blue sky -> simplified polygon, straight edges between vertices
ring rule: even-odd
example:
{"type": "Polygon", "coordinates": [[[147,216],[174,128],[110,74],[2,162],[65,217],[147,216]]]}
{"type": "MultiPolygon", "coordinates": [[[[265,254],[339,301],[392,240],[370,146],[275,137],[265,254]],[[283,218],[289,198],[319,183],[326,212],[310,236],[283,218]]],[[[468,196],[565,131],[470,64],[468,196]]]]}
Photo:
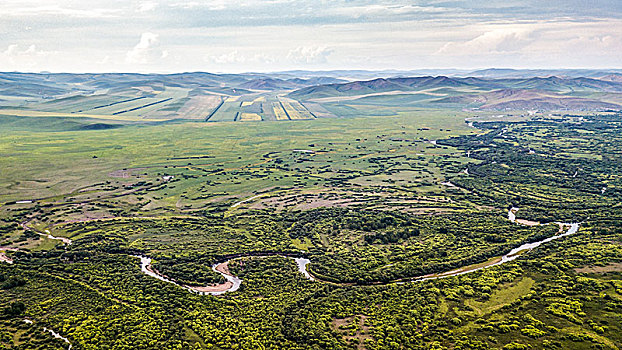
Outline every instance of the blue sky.
{"type": "Polygon", "coordinates": [[[229,72],[289,70],[362,69],[482,68],[495,67],[526,68],[622,68],[622,0],[474,1],[255,0],[241,1],[214,0],[210,1],[146,0],[137,1],[105,0],[3,0],[0,4],[0,71],[131,72],[170,72],[193,71],[229,72]]]}

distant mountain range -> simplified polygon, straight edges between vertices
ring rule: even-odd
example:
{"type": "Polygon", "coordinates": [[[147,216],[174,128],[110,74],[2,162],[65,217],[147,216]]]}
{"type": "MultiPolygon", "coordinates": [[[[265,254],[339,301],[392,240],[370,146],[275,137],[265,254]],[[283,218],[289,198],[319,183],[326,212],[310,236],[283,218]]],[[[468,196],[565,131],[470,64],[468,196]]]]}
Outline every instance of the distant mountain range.
{"type": "Polygon", "coordinates": [[[393,78],[398,77],[431,76],[466,77],[474,77],[495,79],[498,78],[528,78],[539,77],[544,78],[553,76],[570,78],[585,77],[599,78],[611,74],[617,74],[622,75],[622,69],[608,69],[604,70],[594,69],[518,69],[496,68],[491,68],[487,69],[474,70],[454,69],[429,69],[407,70],[383,70],[379,71],[363,70],[341,70],[319,71],[309,71],[301,70],[287,71],[272,73],[280,75],[306,77],[324,76],[337,77],[352,80],[368,80],[376,78],[393,78]]]}
{"type": "Polygon", "coordinates": [[[597,78],[616,73],[618,74],[622,74],[622,70],[618,69],[610,70],[578,69],[507,69],[491,68],[456,74],[456,76],[466,76],[486,78],[526,78],[539,77],[544,78],[553,76],[570,78],[587,77],[597,78]]]}
{"type": "Polygon", "coordinates": [[[336,84],[329,84],[307,87],[291,92],[288,96],[302,101],[356,103],[368,103],[382,105],[391,105],[399,95],[401,104],[434,105],[496,110],[516,109],[565,110],[597,110],[622,108],[622,75],[610,73],[599,79],[582,77],[576,78],[561,78],[556,76],[524,78],[498,78],[494,79],[473,77],[462,78],[442,76],[433,76],[398,78],[385,78],[336,84]]]}
{"type": "Polygon", "coordinates": [[[469,72],[458,70],[383,71],[378,72],[358,70],[330,71],[290,71],[270,73],[218,74],[199,72],[171,74],[106,73],[102,74],[38,73],[26,73],[12,72],[0,73],[0,108],[76,114],[105,114],[157,119],[199,119],[220,120],[207,117],[217,112],[234,115],[231,119],[244,118],[274,120],[281,117],[278,105],[307,110],[304,115],[338,116],[352,106],[373,106],[464,109],[471,110],[622,110],[622,70],[535,70],[487,69],[469,72]],[[287,99],[303,102],[305,106],[291,107],[287,99]],[[428,74],[415,76],[413,72],[434,73],[444,71],[449,75],[428,74]]]}

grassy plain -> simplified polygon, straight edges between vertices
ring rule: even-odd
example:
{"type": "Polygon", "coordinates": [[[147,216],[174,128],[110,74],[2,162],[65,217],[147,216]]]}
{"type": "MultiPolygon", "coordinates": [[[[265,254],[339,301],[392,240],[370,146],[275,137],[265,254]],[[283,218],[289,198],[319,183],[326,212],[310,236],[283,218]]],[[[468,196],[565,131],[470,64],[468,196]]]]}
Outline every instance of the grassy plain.
{"type": "Polygon", "coordinates": [[[418,112],[414,111],[387,118],[326,119],[319,123],[310,120],[284,124],[266,123],[254,125],[207,123],[182,123],[153,126],[134,126],[102,131],[68,131],[55,133],[20,131],[1,134],[3,177],[0,181],[0,202],[39,199],[46,203],[94,199],[98,196],[112,196],[132,190],[154,186],[156,190],[141,194],[143,201],[150,200],[150,206],[181,212],[187,200],[196,208],[218,200],[232,203],[247,196],[279,187],[278,191],[288,188],[303,189],[322,188],[343,171],[352,171],[360,180],[349,180],[351,188],[359,181],[388,185],[386,175],[374,175],[374,168],[385,167],[377,161],[387,156],[408,162],[406,169],[421,167],[421,171],[395,172],[403,188],[421,186],[439,189],[443,178],[433,164],[445,156],[459,163],[466,160],[462,152],[431,144],[427,140],[477,132],[463,123],[460,115],[448,116],[441,112],[418,112]],[[162,176],[173,176],[173,182],[165,183],[162,176]],[[297,153],[298,149],[308,149],[314,153],[297,153]]]}

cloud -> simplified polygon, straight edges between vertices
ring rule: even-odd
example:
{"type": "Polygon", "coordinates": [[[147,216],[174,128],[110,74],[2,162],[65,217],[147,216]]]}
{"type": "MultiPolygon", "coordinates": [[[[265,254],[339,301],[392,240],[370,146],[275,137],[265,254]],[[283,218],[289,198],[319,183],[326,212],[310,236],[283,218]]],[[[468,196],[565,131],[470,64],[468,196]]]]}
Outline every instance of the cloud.
{"type": "Polygon", "coordinates": [[[232,64],[255,63],[272,63],[276,61],[274,57],[261,53],[252,54],[248,55],[241,54],[236,50],[230,52],[218,55],[205,55],[203,59],[207,62],[218,64],[232,64]]]}
{"type": "Polygon", "coordinates": [[[188,0],[88,0],[0,0],[0,68],[35,71],[134,71],[167,72],[195,70],[242,71],[272,71],[290,68],[327,69],[356,68],[368,69],[506,66],[531,67],[543,66],[620,67],[622,4],[621,0],[557,0],[543,1],[476,0],[470,1],[408,0],[188,0]],[[59,51],[54,55],[42,53],[42,48],[59,51]],[[8,50],[9,44],[20,45],[8,50]],[[27,52],[34,43],[35,49],[27,52]]]}
{"type": "Polygon", "coordinates": [[[20,52],[19,49],[19,45],[15,44],[12,44],[7,47],[7,49],[2,53],[8,57],[15,57],[21,55],[32,53],[36,51],[36,49],[35,45],[30,45],[28,49],[24,51],[20,52]]]}
{"type": "Polygon", "coordinates": [[[607,34],[603,35],[580,35],[575,38],[564,43],[564,47],[565,45],[568,50],[583,50],[588,47],[595,51],[614,52],[620,52],[622,49],[622,36],[615,36],[607,34]]]}
{"type": "Polygon", "coordinates": [[[15,17],[31,17],[36,16],[40,17],[49,16],[58,16],[76,18],[110,18],[120,14],[121,10],[112,8],[98,8],[78,9],[53,5],[49,6],[44,6],[14,7],[4,6],[0,6],[0,16],[15,17]]]}
{"type": "Polygon", "coordinates": [[[223,64],[240,63],[245,61],[245,57],[239,55],[238,51],[231,51],[231,52],[219,55],[207,55],[205,56],[205,60],[212,63],[223,64]]]}
{"type": "Polygon", "coordinates": [[[291,61],[298,64],[319,64],[327,62],[327,58],[333,51],[332,49],[322,46],[301,46],[289,51],[286,58],[291,61]]]}
{"type": "Polygon", "coordinates": [[[109,55],[105,55],[101,60],[96,63],[99,65],[106,65],[110,63],[111,61],[110,57],[109,55]]]}
{"type": "Polygon", "coordinates": [[[445,44],[437,53],[442,54],[480,54],[499,53],[518,52],[536,40],[533,29],[525,28],[502,28],[486,32],[470,40],[463,42],[450,42],[445,44]]]}
{"type": "Polygon", "coordinates": [[[151,1],[142,1],[138,4],[137,11],[140,12],[149,12],[154,10],[158,7],[158,3],[151,1]]]}
{"type": "Polygon", "coordinates": [[[139,43],[131,50],[126,53],[126,63],[135,64],[145,64],[152,63],[160,59],[168,57],[168,51],[164,51],[160,49],[159,35],[145,31],[141,36],[139,43]]]}
{"type": "Polygon", "coordinates": [[[228,0],[212,0],[208,1],[185,1],[177,3],[170,3],[168,7],[174,8],[178,8],[187,10],[206,9],[213,11],[221,10],[225,10],[229,7],[238,7],[243,5],[238,2],[232,2],[228,0]]]}
{"type": "Polygon", "coordinates": [[[325,11],[329,14],[339,15],[349,17],[357,18],[366,17],[387,17],[393,19],[397,16],[402,16],[409,15],[414,16],[426,14],[437,14],[451,12],[447,8],[431,6],[399,5],[392,5],[366,4],[368,5],[354,6],[348,6],[329,8],[325,11]]]}
{"type": "Polygon", "coordinates": [[[29,45],[27,48],[23,49],[17,44],[10,44],[5,51],[0,52],[0,64],[5,70],[16,69],[24,69],[24,67],[31,69],[36,67],[46,60],[48,58],[57,52],[51,51],[46,51],[37,49],[36,45],[29,45]]]}
{"type": "Polygon", "coordinates": [[[42,57],[47,55],[51,53],[46,51],[37,50],[36,45],[32,45],[28,46],[25,50],[20,50],[20,46],[16,44],[10,44],[6,50],[2,52],[2,55],[8,58],[17,59],[31,58],[38,57],[42,57]]]}

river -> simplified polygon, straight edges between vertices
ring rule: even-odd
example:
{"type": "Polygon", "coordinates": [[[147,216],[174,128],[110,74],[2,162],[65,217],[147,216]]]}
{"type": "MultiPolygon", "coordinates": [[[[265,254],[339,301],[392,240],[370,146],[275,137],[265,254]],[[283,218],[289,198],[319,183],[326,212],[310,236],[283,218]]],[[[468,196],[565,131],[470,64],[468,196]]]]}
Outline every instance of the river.
{"type": "MultiPolygon", "coordinates": [[[[229,272],[228,267],[229,262],[238,258],[228,260],[212,265],[212,270],[218,273],[224,277],[226,281],[225,283],[213,286],[208,286],[200,287],[181,284],[158,273],[151,265],[152,258],[140,255],[131,255],[140,259],[141,263],[141,271],[147,275],[155,278],[159,280],[177,285],[194,293],[205,295],[221,295],[228,292],[233,292],[238,290],[242,284],[243,280],[229,272]]],[[[309,259],[302,257],[294,257],[279,255],[283,257],[290,258],[294,260],[300,273],[308,279],[315,281],[316,279],[307,271],[306,266],[310,263],[309,259]]],[[[260,255],[254,257],[261,257],[277,256],[277,255],[260,255]]]]}
{"type": "MultiPolygon", "coordinates": [[[[409,278],[402,279],[398,282],[390,282],[384,284],[395,283],[402,284],[406,282],[418,282],[460,275],[477,271],[509,262],[517,258],[526,251],[530,251],[545,243],[567,236],[574,234],[578,231],[580,223],[557,223],[561,228],[569,227],[564,233],[560,228],[560,233],[539,241],[523,244],[513,249],[505,255],[491,259],[485,263],[471,265],[437,274],[431,274],[409,278]]],[[[221,295],[228,292],[233,292],[238,290],[242,284],[243,280],[231,274],[228,268],[229,261],[241,258],[239,257],[234,258],[213,265],[212,270],[220,274],[225,278],[226,282],[221,285],[200,287],[183,285],[176,282],[158,273],[151,268],[151,258],[143,256],[135,256],[141,258],[141,271],[146,274],[162,281],[175,284],[192,292],[204,295],[221,295]]],[[[310,280],[325,283],[327,283],[314,277],[307,271],[307,266],[310,262],[308,258],[284,256],[294,260],[298,267],[298,271],[310,280]]],[[[516,213],[519,209],[514,207],[508,210],[508,220],[517,224],[533,226],[534,225],[540,225],[540,223],[526,220],[516,219],[516,213]]],[[[249,256],[261,257],[276,256],[274,255],[253,255],[249,254],[249,256]]],[[[334,284],[340,284],[338,283],[327,282],[334,284]]],[[[343,285],[351,285],[349,284],[343,283],[343,285]]]]}
{"type": "MultiPolygon", "coordinates": [[[[46,327],[43,327],[43,330],[50,333],[53,337],[59,339],[63,341],[69,345],[67,349],[67,350],[71,350],[72,349],[72,345],[69,340],[69,339],[60,335],[60,334],[53,330],[46,327]]],[[[33,324],[33,321],[29,319],[24,319],[23,321],[28,324],[33,324]]]]}
{"type": "Polygon", "coordinates": [[[64,237],[56,237],[51,234],[49,230],[46,229],[45,232],[41,232],[28,226],[26,223],[20,223],[20,227],[21,226],[26,230],[34,232],[39,235],[46,237],[53,240],[59,240],[66,244],[71,245],[72,243],[73,242],[69,239],[64,237]]]}

